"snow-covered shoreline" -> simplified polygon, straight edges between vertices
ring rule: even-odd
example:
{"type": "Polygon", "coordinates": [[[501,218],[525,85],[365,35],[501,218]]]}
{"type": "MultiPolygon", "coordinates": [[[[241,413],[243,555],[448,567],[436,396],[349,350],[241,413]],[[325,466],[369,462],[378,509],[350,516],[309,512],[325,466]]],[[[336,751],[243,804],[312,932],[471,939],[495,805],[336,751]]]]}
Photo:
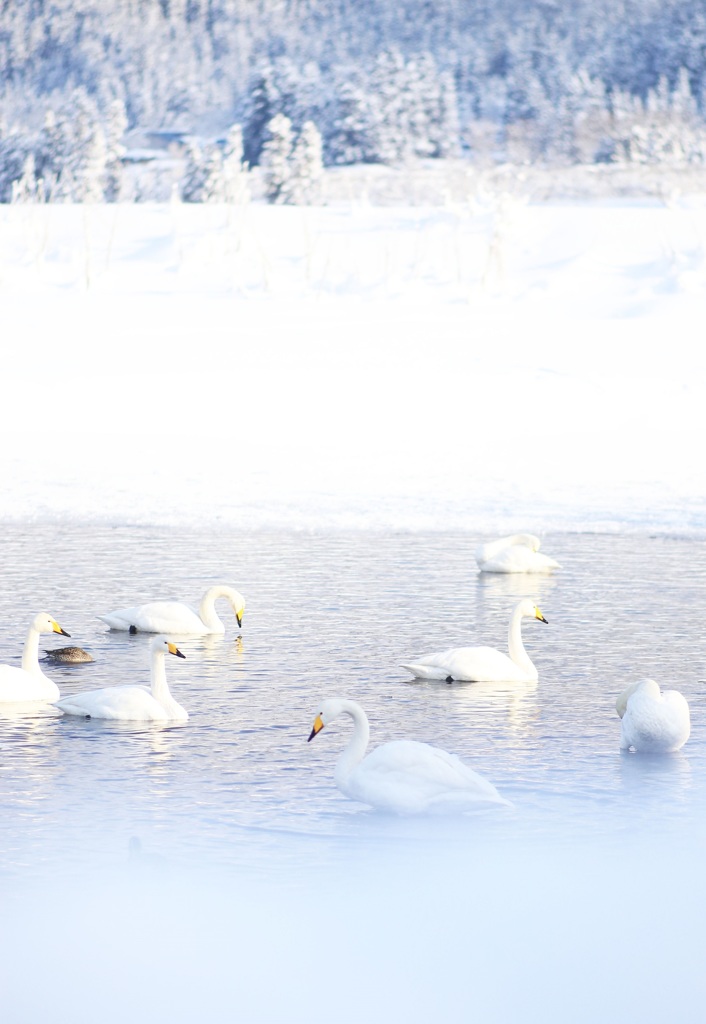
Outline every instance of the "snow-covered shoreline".
{"type": "Polygon", "coordinates": [[[5,443],[0,462],[8,486],[0,497],[0,518],[82,518],[94,521],[177,523],[219,522],[237,527],[453,529],[642,529],[701,534],[705,528],[706,473],[696,456],[706,401],[706,357],[696,330],[706,288],[706,203],[697,197],[673,205],[635,204],[529,205],[500,197],[488,205],[387,210],[356,206],[322,209],[186,206],[0,207],[0,277],[5,395],[0,414],[5,443]]]}

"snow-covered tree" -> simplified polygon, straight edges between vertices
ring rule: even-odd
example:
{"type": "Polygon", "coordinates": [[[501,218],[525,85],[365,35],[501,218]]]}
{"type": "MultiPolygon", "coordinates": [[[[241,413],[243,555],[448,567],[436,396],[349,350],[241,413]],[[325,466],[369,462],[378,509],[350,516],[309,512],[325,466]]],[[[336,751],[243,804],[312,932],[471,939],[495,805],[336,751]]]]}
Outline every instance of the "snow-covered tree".
{"type": "Polygon", "coordinates": [[[125,147],[123,141],[128,123],[124,101],[117,99],[110,103],[106,112],[104,126],[106,149],[105,184],[105,197],[108,202],[116,202],[120,197],[124,173],[123,168],[123,158],[125,154],[125,147]]]}
{"type": "Polygon", "coordinates": [[[107,148],[97,109],[84,90],[76,90],[65,107],[58,113],[51,109],[47,112],[35,155],[37,162],[37,175],[47,181],[50,199],[56,201],[82,201],[86,199],[96,201],[104,197],[106,182],[107,148]]]}
{"type": "Polygon", "coordinates": [[[344,81],[337,98],[332,105],[334,111],[328,136],[325,140],[325,148],[329,161],[336,164],[352,164],[365,161],[368,153],[368,133],[372,118],[370,97],[364,87],[349,81],[344,81]]]}
{"type": "Polygon", "coordinates": [[[244,152],[242,128],[238,123],[231,126],[227,134],[223,152],[222,170],[224,187],[224,200],[229,203],[238,204],[248,203],[250,197],[248,169],[244,161],[244,152]]]}
{"type": "Polygon", "coordinates": [[[103,128],[99,125],[94,125],[87,140],[82,160],[77,166],[78,176],[73,196],[76,201],[83,202],[101,202],[105,196],[107,161],[107,150],[103,128]]]}
{"type": "Polygon", "coordinates": [[[206,148],[204,155],[204,180],[201,201],[206,202],[224,202],[226,198],[226,184],[225,180],[223,155],[219,146],[214,143],[206,148]]]}
{"type": "Polygon", "coordinates": [[[42,183],[37,180],[35,165],[34,154],[30,153],[26,158],[22,176],[17,180],[12,182],[11,202],[15,204],[40,202],[44,199],[42,183]]]}
{"type": "Polygon", "coordinates": [[[275,70],[271,62],[268,61],[260,64],[250,81],[247,100],[247,109],[243,133],[244,147],[244,156],[249,165],[253,166],[259,163],[261,154],[266,141],[270,123],[277,114],[282,112],[282,99],[276,80],[275,70]]]}
{"type": "Polygon", "coordinates": [[[268,136],[260,156],[260,165],[263,171],[267,198],[270,203],[280,204],[291,202],[292,198],[291,187],[293,143],[292,125],[290,119],[282,114],[278,114],[267,124],[268,136]]]}
{"type": "Polygon", "coordinates": [[[303,126],[294,144],[291,154],[289,188],[290,202],[300,205],[311,205],[319,201],[323,173],[322,142],[321,135],[314,123],[308,120],[303,126]]]}
{"type": "Polygon", "coordinates": [[[34,174],[34,157],[31,150],[31,142],[27,137],[16,131],[5,131],[0,133],[0,202],[5,203],[12,201],[14,184],[22,179],[27,167],[28,161],[31,157],[31,165],[34,174]]]}
{"type": "Polygon", "coordinates": [[[195,203],[202,202],[204,198],[204,192],[208,174],[205,157],[202,149],[194,140],[190,140],[186,147],[186,160],[185,169],[180,182],[180,192],[181,198],[184,202],[195,203]]]}

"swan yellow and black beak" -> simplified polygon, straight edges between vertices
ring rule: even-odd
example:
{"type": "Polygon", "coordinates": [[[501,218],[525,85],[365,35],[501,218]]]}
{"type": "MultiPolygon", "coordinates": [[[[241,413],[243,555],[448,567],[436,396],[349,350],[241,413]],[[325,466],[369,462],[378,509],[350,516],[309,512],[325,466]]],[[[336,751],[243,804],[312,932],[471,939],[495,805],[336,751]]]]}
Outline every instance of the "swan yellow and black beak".
{"type": "Polygon", "coordinates": [[[314,722],[312,730],[307,742],[311,741],[323,728],[324,724],[322,720],[321,715],[317,715],[314,722]]]}
{"type": "Polygon", "coordinates": [[[241,611],[237,612],[236,613],[236,619],[238,627],[238,628],[242,628],[243,612],[241,611]]]}
{"type": "Polygon", "coordinates": [[[538,620],[548,624],[548,621],[544,616],[538,607],[537,607],[535,612],[535,616],[538,620]]]}
{"type": "Polygon", "coordinates": [[[52,627],[54,632],[66,637],[70,637],[70,634],[63,629],[55,620],[52,620],[52,627]]]}
{"type": "Polygon", "coordinates": [[[185,659],[185,655],[177,648],[175,644],[168,642],[167,645],[169,653],[178,657],[185,659]]]}

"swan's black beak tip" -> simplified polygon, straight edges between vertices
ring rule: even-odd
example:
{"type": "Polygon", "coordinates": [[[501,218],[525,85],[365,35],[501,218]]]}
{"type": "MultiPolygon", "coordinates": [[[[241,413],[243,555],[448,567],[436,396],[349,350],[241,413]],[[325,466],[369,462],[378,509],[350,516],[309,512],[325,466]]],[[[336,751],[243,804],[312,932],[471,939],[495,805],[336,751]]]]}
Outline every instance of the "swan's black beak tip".
{"type": "Polygon", "coordinates": [[[317,729],[313,728],[308,738],[307,742],[310,742],[317,734],[317,729]]]}
{"type": "Polygon", "coordinates": [[[64,636],[70,638],[70,634],[67,632],[62,628],[60,628],[59,633],[64,636]]]}

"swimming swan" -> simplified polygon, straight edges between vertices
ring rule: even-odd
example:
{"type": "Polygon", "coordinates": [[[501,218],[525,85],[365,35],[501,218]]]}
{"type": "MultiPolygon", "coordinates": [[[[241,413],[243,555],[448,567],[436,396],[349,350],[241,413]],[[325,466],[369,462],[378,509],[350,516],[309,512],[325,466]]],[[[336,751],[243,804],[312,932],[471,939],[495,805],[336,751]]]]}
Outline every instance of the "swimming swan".
{"type": "Polygon", "coordinates": [[[427,656],[415,663],[401,665],[417,678],[447,681],[531,682],[538,679],[538,673],[526,652],[521,638],[521,619],[529,616],[547,624],[546,619],[536,605],[529,599],[524,599],[515,606],[510,620],[508,645],[509,656],[487,646],[454,648],[427,656]]]}
{"type": "Polygon", "coordinates": [[[117,610],[98,617],[112,629],[127,631],[134,633],[139,631],[157,633],[203,635],[225,633],[225,627],[215,610],[215,601],[220,598],[226,598],[233,608],[239,629],[241,627],[245,601],[241,594],[231,587],[224,585],[217,585],[208,589],[202,599],[198,612],[184,604],[173,601],[154,602],[117,610]]]}
{"type": "Polygon", "coordinates": [[[55,706],[66,714],[93,718],[128,721],[186,721],[189,713],[172,698],[167,682],[164,657],[168,653],[184,659],[184,654],[172,643],[161,637],[156,637],[151,644],[151,687],[136,685],[115,686],[81,693],[56,701],[55,706]]]}
{"type": "Polygon", "coordinates": [[[328,724],[344,714],[352,718],[354,725],[353,735],[338,759],[334,776],[337,787],[346,796],[384,811],[402,814],[433,812],[464,811],[485,803],[509,803],[498,794],[494,786],[468,767],[456,756],[422,742],[404,740],[390,742],[378,747],[365,757],[369,736],[369,722],[362,707],[350,699],[327,699],[322,702],[309,737],[309,742],[328,724]]]}
{"type": "Polygon", "coordinates": [[[53,681],[41,671],[39,666],[38,649],[40,634],[57,633],[67,637],[71,636],[47,613],[39,613],[32,621],[27,634],[22,657],[21,668],[8,665],[0,665],[0,703],[15,703],[29,701],[56,701],[60,695],[59,689],[53,681]]]}
{"type": "Polygon", "coordinates": [[[517,573],[546,572],[560,567],[558,562],[546,555],[539,553],[540,539],[528,534],[517,534],[481,545],[476,549],[475,556],[480,572],[517,573]]]}
{"type": "Polygon", "coordinates": [[[626,750],[633,748],[636,752],[655,753],[664,753],[677,751],[685,744],[690,734],[690,716],[688,704],[682,694],[675,690],[660,691],[659,685],[653,679],[646,679],[630,685],[620,694],[616,702],[616,709],[622,720],[621,729],[620,748],[626,750]]]}

